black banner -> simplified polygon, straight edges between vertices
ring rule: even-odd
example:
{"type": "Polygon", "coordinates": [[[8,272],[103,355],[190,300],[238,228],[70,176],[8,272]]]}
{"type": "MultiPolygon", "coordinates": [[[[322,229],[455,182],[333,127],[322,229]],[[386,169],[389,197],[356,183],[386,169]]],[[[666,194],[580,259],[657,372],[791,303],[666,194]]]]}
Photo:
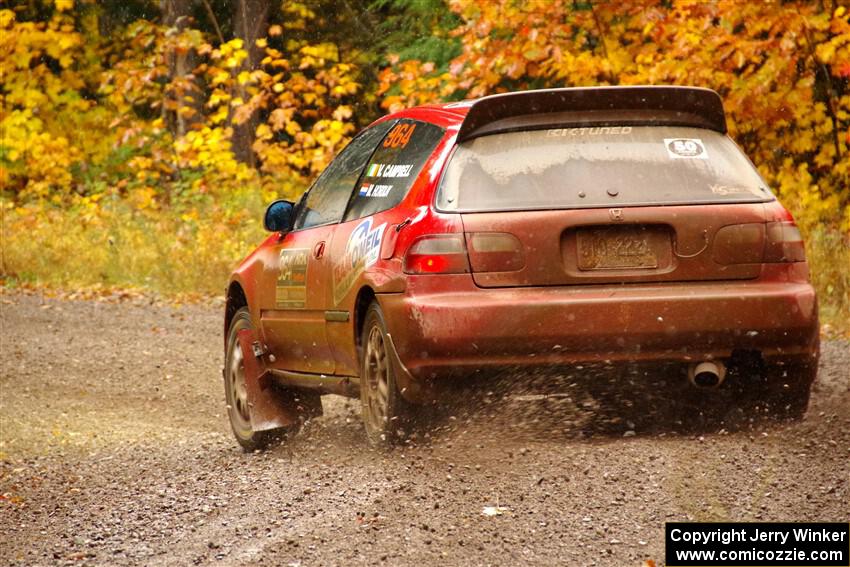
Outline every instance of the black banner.
{"type": "Polygon", "coordinates": [[[740,567],[850,567],[850,524],[846,523],[667,523],[665,527],[666,552],[664,561],[668,567],[692,567],[715,566],[740,567]]]}

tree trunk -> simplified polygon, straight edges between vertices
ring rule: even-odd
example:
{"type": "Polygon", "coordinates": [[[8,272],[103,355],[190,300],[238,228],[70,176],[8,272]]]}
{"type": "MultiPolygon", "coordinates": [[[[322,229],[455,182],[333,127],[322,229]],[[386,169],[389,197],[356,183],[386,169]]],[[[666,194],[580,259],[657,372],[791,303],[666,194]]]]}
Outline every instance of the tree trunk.
{"type": "MultiPolygon", "coordinates": [[[[248,54],[239,71],[252,71],[257,68],[262,57],[262,50],[256,46],[256,40],[267,36],[271,0],[235,0],[234,5],[234,11],[233,24],[235,36],[242,39],[244,43],[244,48],[248,54]]],[[[255,156],[252,149],[255,131],[258,124],[258,117],[255,112],[246,120],[240,124],[230,122],[233,129],[232,143],[234,153],[238,159],[252,166],[255,166],[255,156]]],[[[243,87],[236,85],[233,95],[247,102],[248,96],[243,87]]]]}
{"type": "MultiPolygon", "coordinates": [[[[201,119],[202,102],[194,71],[198,63],[197,55],[194,49],[172,49],[166,54],[169,73],[169,84],[166,91],[162,112],[163,118],[169,129],[175,137],[184,135],[193,125],[201,119]]],[[[178,34],[191,26],[194,0],[161,0],[161,8],[164,25],[169,28],[168,34],[178,34]]]]}

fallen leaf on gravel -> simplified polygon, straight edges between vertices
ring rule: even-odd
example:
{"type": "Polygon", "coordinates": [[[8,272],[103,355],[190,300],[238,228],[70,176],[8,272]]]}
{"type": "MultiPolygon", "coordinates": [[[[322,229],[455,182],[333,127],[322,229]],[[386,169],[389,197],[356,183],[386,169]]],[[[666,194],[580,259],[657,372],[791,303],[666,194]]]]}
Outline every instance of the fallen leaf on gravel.
{"type": "Polygon", "coordinates": [[[507,507],[499,506],[487,506],[482,509],[482,514],[486,516],[500,516],[510,511],[507,507]]]}

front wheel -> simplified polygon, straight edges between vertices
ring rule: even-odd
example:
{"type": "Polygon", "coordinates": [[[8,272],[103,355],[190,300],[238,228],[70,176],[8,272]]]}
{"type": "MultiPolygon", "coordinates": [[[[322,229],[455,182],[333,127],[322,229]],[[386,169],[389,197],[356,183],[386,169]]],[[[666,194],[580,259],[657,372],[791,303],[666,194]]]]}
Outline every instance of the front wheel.
{"type": "Polygon", "coordinates": [[[231,322],[228,335],[224,375],[226,404],[231,428],[240,446],[247,451],[265,448],[283,432],[279,430],[253,431],[250,419],[250,412],[243,355],[237,336],[240,330],[253,328],[248,308],[242,308],[236,312],[231,322]]]}
{"type": "Polygon", "coordinates": [[[389,446],[403,438],[410,425],[411,406],[401,395],[397,385],[395,372],[392,362],[384,315],[377,302],[373,302],[367,310],[361,337],[361,369],[360,384],[362,416],[368,441],[373,446],[389,446]]]}
{"type": "Polygon", "coordinates": [[[322,415],[320,394],[309,392],[294,392],[278,388],[275,392],[283,410],[294,417],[295,423],[291,428],[280,428],[256,431],[251,427],[250,402],[246,382],[246,376],[243,353],[238,340],[238,334],[240,330],[253,328],[249,308],[242,308],[235,313],[229,328],[225,358],[224,380],[226,401],[231,428],[238,443],[244,450],[249,451],[264,449],[280,439],[291,429],[296,430],[305,420],[322,415]]]}

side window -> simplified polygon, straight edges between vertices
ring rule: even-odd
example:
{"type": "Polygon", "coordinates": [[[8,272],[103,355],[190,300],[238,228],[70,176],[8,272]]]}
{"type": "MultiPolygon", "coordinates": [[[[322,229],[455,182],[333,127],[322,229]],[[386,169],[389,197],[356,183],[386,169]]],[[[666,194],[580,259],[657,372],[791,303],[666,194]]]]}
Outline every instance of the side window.
{"type": "Polygon", "coordinates": [[[444,130],[432,124],[405,119],[396,123],[386,136],[373,155],[355,191],[344,220],[348,221],[377,213],[394,207],[404,198],[418,176],[422,168],[443,136],[444,130]]]}
{"type": "Polygon", "coordinates": [[[375,148],[395,122],[387,121],[364,131],[352,140],[321,174],[305,196],[296,214],[294,225],[295,230],[337,222],[341,220],[353,188],[375,148]]]}

